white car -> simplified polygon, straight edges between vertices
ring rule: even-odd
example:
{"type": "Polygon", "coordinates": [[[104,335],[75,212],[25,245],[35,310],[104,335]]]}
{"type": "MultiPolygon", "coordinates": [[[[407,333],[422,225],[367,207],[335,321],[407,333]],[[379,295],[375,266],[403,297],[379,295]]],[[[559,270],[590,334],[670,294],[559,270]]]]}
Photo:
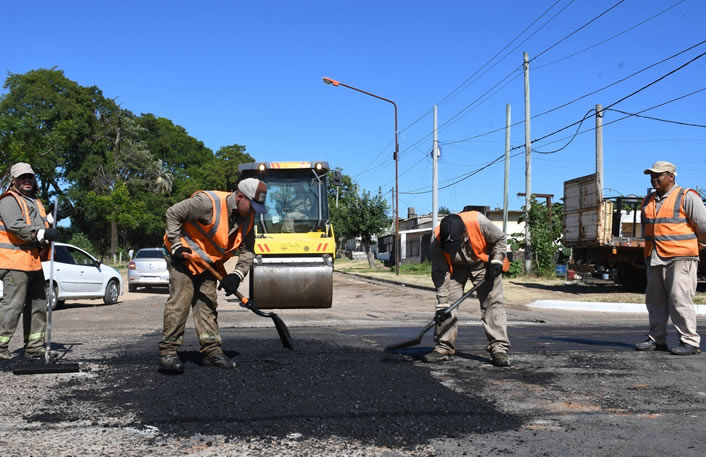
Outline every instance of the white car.
{"type": "MultiPolygon", "coordinates": [[[[102,298],[106,304],[115,304],[123,291],[123,281],[120,273],[115,269],[101,263],[87,252],[73,245],[55,242],[54,270],[53,275],[54,288],[52,309],[62,306],[66,300],[102,298]]],[[[47,284],[49,284],[51,262],[47,260],[42,262],[44,274],[47,284]]],[[[2,284],[0,280],[0,295],[2,292],[2,284]]]]}

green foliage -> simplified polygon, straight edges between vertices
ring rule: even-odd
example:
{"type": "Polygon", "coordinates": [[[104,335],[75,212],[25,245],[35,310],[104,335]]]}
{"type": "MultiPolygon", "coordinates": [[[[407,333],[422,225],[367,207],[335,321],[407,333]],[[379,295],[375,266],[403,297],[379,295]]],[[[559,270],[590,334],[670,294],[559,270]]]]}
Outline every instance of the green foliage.
{"type": "MultiPolygon", "coordinates": [[[[400,264],[400,273],[403,274],[424,275],[428,276],[431,275],[431,262],[427,261],[422,263],[400,264]]],[[[391,267],[391,270],[394,270],[394,267],[391,267]]]]}
{"type": "MultiPolygon", "coordinates": [[[[554,275],[557,257],[563,248],[560,243],[563,227],[563,205],[559,203],[553,203],[550,219],[547,206],[540,204],[533,195],[530,201],[529,219],[531,266],[533,271],[542,276],[554,275]]],[[[525,248],[524,234],[512,234],[511,244],[513,251],[517,248],[525,248]]],[[[524,223],[525,219],[524,213],[519,220],[524,223]]]]}
{"type": "Polygon", "coordinates": [[[511,265],[510,266],[508,272],[504,273],[505,278],[506,277],[513,278],[523,275],[524,269],[523,261],[514,261],[509,264],[511,265]]]}
{"type": "Polygon", "coordinates": [[[82,249],[94,255],[95,255],[95,249],[93,245],[86,235],[80,232],[75,232],[72,236],[69,243],[82,249]]]}

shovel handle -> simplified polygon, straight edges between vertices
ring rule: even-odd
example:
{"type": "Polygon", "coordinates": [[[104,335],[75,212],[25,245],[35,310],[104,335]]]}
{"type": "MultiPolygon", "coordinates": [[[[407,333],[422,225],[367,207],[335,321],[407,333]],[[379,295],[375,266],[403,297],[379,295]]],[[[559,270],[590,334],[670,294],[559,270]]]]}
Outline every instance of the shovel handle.
{"type": "MultiPolygon", "coordinates": [[[[199,262],[219,281],[223,280],[223,276],[214,268],[209,264],[201,260],[201,258],[192,254],[188,256],[191,260],[195,259],[199,262]]],[[[236,291],[236,296],[244,305],[248,305],[249,299],[238,291],[236,291]]]]}

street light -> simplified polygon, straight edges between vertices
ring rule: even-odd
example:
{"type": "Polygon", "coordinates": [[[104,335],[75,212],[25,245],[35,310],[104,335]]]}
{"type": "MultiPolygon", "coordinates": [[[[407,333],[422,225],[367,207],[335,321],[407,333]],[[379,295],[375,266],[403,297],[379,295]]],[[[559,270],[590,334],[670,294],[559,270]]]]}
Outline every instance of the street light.
{"type": "Polygon", "coordinates": [[[360,89],[340,82],[331,78],[323,77],[323,82],[326,84],[336,86],[343,86],[384,101],[390,103],[394,106],[395,126],[395,150],[393,154],[393,158],[395,162],[395,265],[396,275],[399,275],[400,258],[399,221],[399,202],[398,179],[398,158],[399,154],[398,135],[397,106],[394,102],[390,100],[360,89]]]}

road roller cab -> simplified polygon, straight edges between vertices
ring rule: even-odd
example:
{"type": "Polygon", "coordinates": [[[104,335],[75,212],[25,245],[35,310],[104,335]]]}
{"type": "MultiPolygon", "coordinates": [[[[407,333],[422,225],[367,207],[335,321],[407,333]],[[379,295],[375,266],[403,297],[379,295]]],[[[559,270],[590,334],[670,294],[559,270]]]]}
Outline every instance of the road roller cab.
{"type": "Polygon", "coordinates": [[[256,233],[255,252],[257,256],[252,265],[249,275],[251,297],[259,308],[329,308],[332,302],[333,266],[335,249],[334,232],[330,222],[327,185],[328,162],[259,162],[242,164],[238,167],[242,178],[255,177],[267,183],[266,214],[256,214],[256,233]]]}

